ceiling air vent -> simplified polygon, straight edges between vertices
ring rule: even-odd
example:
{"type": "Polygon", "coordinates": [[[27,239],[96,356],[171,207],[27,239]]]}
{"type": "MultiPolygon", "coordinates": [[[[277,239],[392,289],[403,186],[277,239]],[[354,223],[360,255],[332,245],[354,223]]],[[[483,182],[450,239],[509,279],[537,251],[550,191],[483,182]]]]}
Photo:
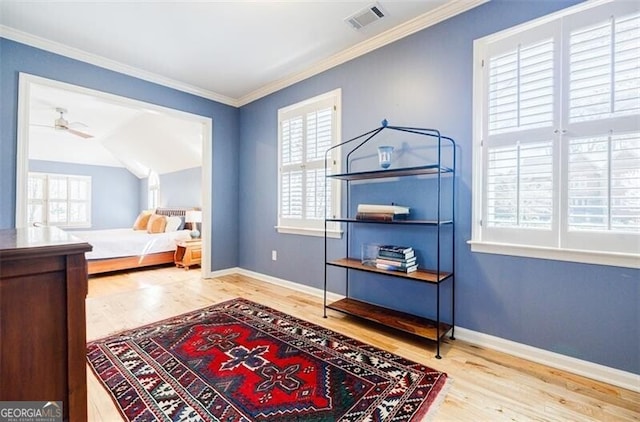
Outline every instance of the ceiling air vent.
{"type": "Polygon", "coordinates": [[[355,29],[358,30],[378,20],[382,19],[385,15],[381,7],[378,3],[374,3],[363,9],[346,18],[345,21],[346,22],[355,29]]]}

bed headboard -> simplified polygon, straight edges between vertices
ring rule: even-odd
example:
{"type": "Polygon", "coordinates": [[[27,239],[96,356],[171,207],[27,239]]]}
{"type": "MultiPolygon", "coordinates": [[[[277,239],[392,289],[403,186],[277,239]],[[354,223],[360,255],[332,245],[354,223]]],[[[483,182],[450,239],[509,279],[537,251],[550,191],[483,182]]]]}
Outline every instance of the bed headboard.
{"type": "Polygon", "coordinates": [[[196,210],[200,208],[190,207],[179,207],[177,208],[158,208],[155,210],[155,214],[167,216],[174,216],[185,217],[186,212],[192,210],[196,210]]]}

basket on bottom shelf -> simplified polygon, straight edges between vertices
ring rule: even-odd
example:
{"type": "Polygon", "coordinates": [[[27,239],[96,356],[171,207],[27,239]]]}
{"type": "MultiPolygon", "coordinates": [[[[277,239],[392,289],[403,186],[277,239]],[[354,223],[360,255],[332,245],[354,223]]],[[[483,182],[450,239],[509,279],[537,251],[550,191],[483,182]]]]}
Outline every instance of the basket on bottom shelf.
{"type": "MultiPolygon", "coordinates": [[[[375,245],[377,251],[375,255],[375,259],[370,259],[365,262],[363,256],[363,263],[370,265],[382,270],[395,271],[409,273],[416,271],[418,268],[417,259],[415,255],[415,252],[412,247],[399,246],[395,245],[375,245]]],[[[371,248],[371,245],[366,245],[367,248],[371,248]]]]}

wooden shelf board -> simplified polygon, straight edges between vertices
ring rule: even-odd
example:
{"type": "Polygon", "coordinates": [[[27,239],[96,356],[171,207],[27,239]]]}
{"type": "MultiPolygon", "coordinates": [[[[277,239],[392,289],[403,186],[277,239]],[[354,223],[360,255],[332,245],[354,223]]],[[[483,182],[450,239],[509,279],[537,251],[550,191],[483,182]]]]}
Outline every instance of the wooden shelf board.
{"type": "Polygon", "coordinates": [[[403,278],[412,279],[418,281],[432,283],[437,283],[443,281],[452,275],[452,273],[445,272],[441,272],[439,280],[435,271],[431,271],[423,269],[418,269],[417,271],[410,273],[405,273],[397,271],[391,271],[379,269],[375,267],[362,264],[362,263],[359,259],[347,258],[343,258],[327,262],[327,264],[340,267],[354,269],[371,272],[395,276],[403,278]]]}
{"type": "Polygon", "coordinates": [[[447,167],[439,166],[435,164],[423,166],[392,169],[378,170],[362,172],[346,173],[328,175],[325,177],[343,180],[364,180],[382,178],[386,178],[406,176],[413,176],[429,174],[446,173],[451,173],[453,170],[447,167]]]}
{"type": "MultiPolygon", "coordinates": [[[[355,316],[387,326],[407,332],[421,337],[436,341],[438,340],[437,325],[435,321],[425,318],[386,308],[349,298],[345,298],[327,305],[327,308],[347,314],[355,316]]],[[[452,325],[440,322],[440,337],[443,337],[452,327],[452,325]]]]}

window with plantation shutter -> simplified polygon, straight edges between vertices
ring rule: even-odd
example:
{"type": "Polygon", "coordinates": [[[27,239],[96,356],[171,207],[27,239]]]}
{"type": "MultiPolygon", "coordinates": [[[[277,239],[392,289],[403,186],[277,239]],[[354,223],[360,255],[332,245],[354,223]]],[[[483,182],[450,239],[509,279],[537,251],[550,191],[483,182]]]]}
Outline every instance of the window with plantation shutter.
{"type": "Polygon", "coordinates": [[[634,267],[640,267],[640,5],[636,2],[601,0],[578,5],[548,17],[475,41],[475,55],[479,58],[474,81],[475,132],[474,141],[473,237],[470,242],[473,251],[634,267]]]}
{"type": "MultiPolygon", "coordinates": [[[[324,235],[325,209],[335,215],[338,209],[339,193],[336,185],[325,178],[325,152],[338,142],[340,90],[337,90],[279,110],[278,114],[279,136],[278,226],[278,231],[284,233],[324,235]]],[[[339,158],[337,152],[329,158],[329,168],[339,168],[339,158]]],[[[331,227],[332,231],[337,231],[336,227],[331,227]]]]}
{"type": "Polygon", "coordinates": [[[54,174],[29,172],[27,187],[28,205],[27,209],[28,215],[28,224],[32,225],[35,223],[66,228],[85,228],[91,226],[91,177],[85,176],[54,174]]]}

